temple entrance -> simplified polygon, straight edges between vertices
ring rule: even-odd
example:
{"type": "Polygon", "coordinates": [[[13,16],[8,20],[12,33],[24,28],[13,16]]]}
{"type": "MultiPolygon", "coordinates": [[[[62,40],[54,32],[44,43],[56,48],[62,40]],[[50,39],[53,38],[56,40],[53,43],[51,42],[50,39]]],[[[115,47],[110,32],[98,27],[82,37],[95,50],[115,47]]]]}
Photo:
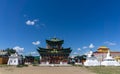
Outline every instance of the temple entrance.
{"type": "Polygon", "coordinates": [[[50,62],[50,64],[60,64],[60,60],[59,57],[53,57],[55,56],[51,57],[50,62]]]}

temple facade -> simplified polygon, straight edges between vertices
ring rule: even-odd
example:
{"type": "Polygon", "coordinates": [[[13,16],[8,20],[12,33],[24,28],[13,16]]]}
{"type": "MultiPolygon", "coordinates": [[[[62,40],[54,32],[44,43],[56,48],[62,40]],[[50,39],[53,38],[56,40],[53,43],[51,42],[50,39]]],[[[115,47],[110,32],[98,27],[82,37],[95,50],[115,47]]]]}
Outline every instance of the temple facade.
{"type": "Polygon", "coordinates": [[[106,56],[108,52],[109,50],[110,52],[112,57],[116,59],[114,60],[118,60],[116,61],[120,62],[120,52],[118,51],[110,51],[110,49],[109,48],[105,46],[102,46],[98,48],[96,52],[93,53],[95,57],[98,57],[96,58],[100,61],[104,61],[103,60],[106,56]]]}
{"type": "Polygon", "coordinates": [[[57,38],[52,38],[48,40],[46,40],[46,45],[47,43],[46,48],[38,47],[37,51],[38,51],[41,57],[40,63],[42,64],[42,63],[46,64],[44,63],[51,64],[55,64],[68,63],[68,57],[70,54],[72,50],[69,48],[63,48],[62,45],[64,42],[64,40],[61,40],[57,38]]]}

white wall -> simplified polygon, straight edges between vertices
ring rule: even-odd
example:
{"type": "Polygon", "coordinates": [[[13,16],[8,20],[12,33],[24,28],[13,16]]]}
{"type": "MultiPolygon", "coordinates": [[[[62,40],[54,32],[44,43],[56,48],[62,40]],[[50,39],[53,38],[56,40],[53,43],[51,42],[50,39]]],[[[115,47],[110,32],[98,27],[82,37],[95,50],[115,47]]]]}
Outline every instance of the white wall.
{"type": "Polygon", "coordinates": [[[6,64],[11,65],[18,65],[19,64],[18,59],[19,58],[9,58],[8,63],[6,64]]]}

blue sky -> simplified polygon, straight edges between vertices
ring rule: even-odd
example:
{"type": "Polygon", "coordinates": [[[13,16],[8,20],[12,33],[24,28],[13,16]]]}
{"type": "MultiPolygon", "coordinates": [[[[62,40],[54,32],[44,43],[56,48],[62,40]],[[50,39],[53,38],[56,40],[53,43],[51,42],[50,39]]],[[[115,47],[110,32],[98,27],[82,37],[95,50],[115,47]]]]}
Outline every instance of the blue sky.
{"type": "Polygon", "coordinates": [[[98,47],[103,46],[107,46],[113,51],[120,51],[120,34],[119,36],[120,28],[120,1],[118,0],[1,0],[0,5],[0,49],[11,48],[15,48],[20,50],[18,51],[23,51],[24,54],[28,54],[31,52],[36,52],[36,45],[43,47],[46,47],[45,39],[48,39],[55,36],[61,39],[64,39],[65,41],[63,46],[66,47],[71,47],[73,50],[72,54],[76,52],[78,53],[78,52],[82,54],[88,52],[90,48],[89,49],[89,45],[92,43],[95,47],[91,50],[96,51],[98,47]],[[79,47],[81,50],[77,51],[79,47]]]}

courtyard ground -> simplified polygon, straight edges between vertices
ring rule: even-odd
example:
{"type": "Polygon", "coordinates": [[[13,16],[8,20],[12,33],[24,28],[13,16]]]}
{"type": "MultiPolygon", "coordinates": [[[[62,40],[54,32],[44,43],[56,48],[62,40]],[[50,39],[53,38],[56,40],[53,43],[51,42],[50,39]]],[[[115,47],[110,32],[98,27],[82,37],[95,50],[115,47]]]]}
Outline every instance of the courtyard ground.
{"type": "Polygon", "coordinates": [[[33,66],[23,67],[19,68],[14,66],[13,68],[13,66],[11,67],[7,66],[9,67],[5,66],[7,67],[0,67],[0,74],[96,74],[94,73],[93,73],[88,69],[81,67],[73,67],[75,66],[67,67],[47,67],[33,66]]]}

